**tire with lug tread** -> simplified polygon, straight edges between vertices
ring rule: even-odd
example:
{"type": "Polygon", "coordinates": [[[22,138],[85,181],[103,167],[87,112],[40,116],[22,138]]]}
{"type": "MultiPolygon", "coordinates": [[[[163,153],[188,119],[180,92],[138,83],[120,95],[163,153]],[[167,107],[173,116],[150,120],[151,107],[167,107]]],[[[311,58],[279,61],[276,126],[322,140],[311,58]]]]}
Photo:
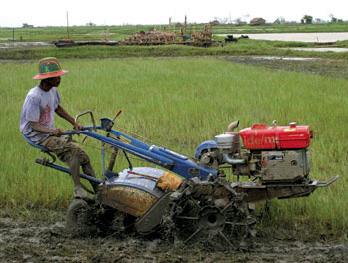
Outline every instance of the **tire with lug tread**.
{"type": "Polygon", "coordinates": [[[72,235],[76,235],[87,236],[92,234],[95,228],[95,227],[92,222],[93,217],[92,212],[92,211],[86,201],[81,199],[75,199],[70,205],[67,211],[66,224],[67,228],[71,233],[72,235]]]}

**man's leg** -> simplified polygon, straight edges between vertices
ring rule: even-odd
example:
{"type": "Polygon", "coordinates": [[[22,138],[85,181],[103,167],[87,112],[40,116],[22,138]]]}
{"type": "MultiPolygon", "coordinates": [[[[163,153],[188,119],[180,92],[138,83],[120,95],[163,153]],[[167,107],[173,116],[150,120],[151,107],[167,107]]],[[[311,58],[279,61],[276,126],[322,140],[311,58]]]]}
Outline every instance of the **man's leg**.
{"type": "Polygon", "coordinates": [[[82,169],[84,173],[95,178],[96,178],[96,176],[93,168],[90,161],[88,163],[82,164],[82,169]]]}
{"type": "MultiPolygon", "coordinates": [[[[96,175],[93,168],[89,157],[85,150],[81,148],[77,145],[74,143],[73,143],[76,147],[76,148],[75,152],[79,159],[79,163],[81,164],[83,172],[87,175],[96,178],[96,175]]],[[[93,188],[95,192],[96,189],[96,184],[92,182],[90,182],[90,183],[93,188]]]]}
{"type": "MultiPolygon", "coordinates": [[[[75,197],[79,197],[83,198],[87,197],[87,193],[82,187],[80,181],[80,165],[83,164],[90,163],[87,153],[83,150],[77,145],[75,143],[69,142],[63,137],[54,137],[52,136],[42,143],[41,145],[47,148],[58,156],[59,159],[69,166],[71,174],[74,184],[74,193],[75,197]]],[[[96,177],[92,168],[92,172],[90,175],[96,177]]]]}
{"type": "MultiPolygon", "coordinates": [[[[90,161],[88,163],[82,164],[82,169],[84,173],[92,177],[96,178],[96,176],[90,161]]],[[[95,192],[96,190],[96,184],[91,182],[90,183],[93,188],[95,192]]]]}
{"type": "Polygon", "coordinates": [[[89,197],[88,196],[87,193],[82,187],[80,180],[80,164],[78,156],[75,156],[71,158],[71,159],[69,167],[70,167],[71,174],[74,184],[74,197],[85,198],[89,197]]]}

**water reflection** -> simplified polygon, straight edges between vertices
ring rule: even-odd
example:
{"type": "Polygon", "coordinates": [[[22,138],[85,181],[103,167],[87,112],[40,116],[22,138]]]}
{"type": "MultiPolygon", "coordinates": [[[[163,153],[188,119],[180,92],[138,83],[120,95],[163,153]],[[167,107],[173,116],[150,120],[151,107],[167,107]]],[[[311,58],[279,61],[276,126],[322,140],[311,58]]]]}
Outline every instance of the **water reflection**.
{"type": "MultiPolygon", "coordinates": [[[[243,34],[248,36],[251,39],[263,40],[278,41],[289,41],[308,42],[313,43],[311,42],[322,43],[328,43],[346,40],[348,40],[348,32],[339,32],[327,33],[323,33],[317,32],[319,33],[281,33],[249,34],[243,34]]],[[[232,34],[236,38],[241,37],[241,34],[232,34]]],[[[217,36],[225,36],[228,34],[217,34],[217,36]]]]}

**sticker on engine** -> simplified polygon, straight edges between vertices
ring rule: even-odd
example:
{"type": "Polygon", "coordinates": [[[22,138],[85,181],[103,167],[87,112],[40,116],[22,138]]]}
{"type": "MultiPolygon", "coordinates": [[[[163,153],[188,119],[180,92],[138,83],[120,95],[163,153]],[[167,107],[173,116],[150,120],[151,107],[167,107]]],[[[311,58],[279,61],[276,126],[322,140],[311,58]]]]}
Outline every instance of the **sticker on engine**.
{"type": "Polygon", "coordinates": [[[128,144],[131,144],[131,140],[121,135],[119,138],[121,142],[128,144]]]}
{"type": "Polygon", "coordinates": [[[285,131],[283,132],[287,132],[296,131],[296,128],[288,128],[283,130],[285,131]]]}
{"type": "Polygon", "coordinates": [[[284,159],[284,156],[282,155],[270,155],[272,156],[267,156],[268,161],[269,160],[280,161],[284,159]]]}

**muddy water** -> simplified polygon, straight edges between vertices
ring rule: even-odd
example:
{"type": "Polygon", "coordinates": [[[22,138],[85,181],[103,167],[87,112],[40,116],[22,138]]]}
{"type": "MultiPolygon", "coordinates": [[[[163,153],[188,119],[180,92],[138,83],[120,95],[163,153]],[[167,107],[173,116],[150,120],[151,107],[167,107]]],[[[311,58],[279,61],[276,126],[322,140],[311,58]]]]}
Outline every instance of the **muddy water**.
{"type": "Polygon", "coordinates": [[[4,43],[0,43],[0,49],[6,49],[4,50],[11,49],[16,49],[31,48],[35,48],[50,47],[54,47],[54,44],[49,42],[2,42],[4,43]]]}
{"type": "Polygon", "coordinates": [[[292,50],[308,51],[325,52],[331,51],[332,52],[348,52],[348,48],[286,48],[292,50]]]}
{"type": "MultiPolygon", "coordinates": [[[[254,34],[243,34],[246,35],[251,39],[263,40],[278,41],[288,41],[309,42],[315,42],[319,43],[334,42],[346,40],[348,40],[348,32],[339,32],[327,33],[323,33],[317,32],[319,33],[276,33],[254,34]]],[[[234,37],[237,38],[241,36],[241,34],[233,34],[234,37]]],[[[217,36],[225,36],[228,34],[220,34],[217,36]]]]}
{"type": "Polygon", "coordinates": [[[29,219],[25,217],[12,220],[4,213],[0,211],[0,262],[109,262],[229,262],[345,262],[348,257],[348,244],[340,242],[326,242],[322,241],[312,242],[306,242],[287,237],[287,233],[278,234],[274,237],[261,236],[257,237],[253,248],[248,251],[238,252],[215,251],[209,248],[200,248],[190,249],[183,247],[177,247],[172,244],[165,243],[158,239],[146,239],[134,236],[121,237],[111,236],[98,236],[86,238],[80,237],[73,237],[65,228],[64,213],[58,213],[58,218],[54,220],[45,220],[29,219]]]}

